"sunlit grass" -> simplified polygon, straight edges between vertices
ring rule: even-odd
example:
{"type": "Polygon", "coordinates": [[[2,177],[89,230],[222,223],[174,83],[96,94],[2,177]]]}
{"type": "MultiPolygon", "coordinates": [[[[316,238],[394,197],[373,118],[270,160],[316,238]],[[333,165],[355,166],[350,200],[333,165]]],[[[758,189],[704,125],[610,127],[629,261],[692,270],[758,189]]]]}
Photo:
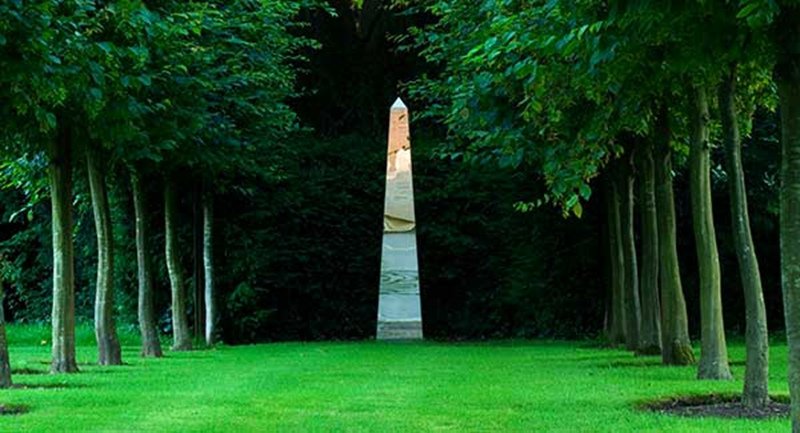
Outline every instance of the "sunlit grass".
{"type": "MultiPolygon", "coordinates": [[[[732,369],[738,380],[730,382],[699,382],[692,367],[661,367],[655,358],[637,358],[623,351],[592,348],[580,343],[548,342],[504,342],[465,344],[426,343],[294,343],[220,348],[186,353],[167,353],[166,359],[139,359],[136,335],[131,329],[123,333],[125,367],[101,367],[92,365],[96,357],[90,328],[83,326],[78,334],[80,375],[17,374],[14,381],[23,384],[65,384],[66,388],[1,390],[0,403],[27,405],[29,414],[0,417],[0,432],[13,431],[260,432],[504,432],[629,432],[654,431],[687,432],[750,432],[789,431],[788,420],[749,421],[741,420],[690,419],[640,412],[634,406],[643,401],[677,395],[740,391],[744,354],[740,342],[731,346],[732,369]]],[[[10,328],[12,367],[46,372],[49,358],[49,330],[45,327],[26,326],[10,328]]],[[[786,394],[786,348],[782,345],[772,348],[771,391],[776,394],[786,394]]]]}

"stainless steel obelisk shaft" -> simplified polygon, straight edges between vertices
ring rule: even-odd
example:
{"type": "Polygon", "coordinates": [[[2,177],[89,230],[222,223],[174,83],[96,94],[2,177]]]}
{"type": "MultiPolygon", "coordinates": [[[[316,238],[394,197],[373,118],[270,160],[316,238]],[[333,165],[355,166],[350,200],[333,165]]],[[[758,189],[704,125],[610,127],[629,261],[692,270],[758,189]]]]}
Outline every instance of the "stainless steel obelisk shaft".
{"type": "Polygon", "coordinates": [[[385,204],[379,304],[377,328],[377,340],[405,339],[422,339],[422,323],[419,278],[411,155],[411,150],[408,109],[399,97],[391,108],[388,144],[385,204]]]}

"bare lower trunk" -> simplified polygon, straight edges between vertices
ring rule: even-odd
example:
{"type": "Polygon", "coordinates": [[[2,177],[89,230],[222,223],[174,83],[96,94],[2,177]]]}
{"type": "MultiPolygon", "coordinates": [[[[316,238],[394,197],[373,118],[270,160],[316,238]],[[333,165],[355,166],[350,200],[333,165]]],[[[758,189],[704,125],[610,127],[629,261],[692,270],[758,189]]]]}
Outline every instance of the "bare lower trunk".
{"type": "Polygon", "coordinates": [[[634,230],[634,179],[630,155],[623,155],[619,181],[619,188],[620,200],[619,205],[621,245],[623,256],[624,289],[625,323],[625,342],[627,350],[636,351],[640,346],[641,311],[638,282],[638,266],[636,252],[634,230]]]}
{"type": "Polygon", "coordinates": [[[769,402],[768,387],[768,364],[769,348],[766,312],[759,267],[750,228],[744,172],[741,159],[741,141],[739,130],[735,97],[736,93],[736,67],[731,67],[730,73],[726,76],[719,89],[719,100],[726,158],[726,169],[728,176],[734,244],[738,261],[744,294],[746,313],[746,364],[742,402],[747,407],[756,408],[765,406],[769,402]]]}
{"type": "Polygon", "coordinates": [[[57,138],[49,142],[48,150],[50,162],[49,173],[49,181],[51,193],[53,253],[53,295],[52,318],[52,352],[51,373],[72,373],[78,371],[75,352],[75,314],[74,261],[72,232],[73,228],[72,209],[72,175],[71,158],[72,136],[68,126],[64,124],[64,119],[58,118],[57,138]]]}
{"type": "Polygon", "coordinates": [[[207,345],[214,345],[217,341],[217,324],[218,322],[215,289],[213,250],[213,194],[209,191],[205,191],[203,197],[203,250],[205,311],[205,340],[207,345]]]}
{"type": "Polygon", "coordinates": [[[156,325],[154,302],[154,296],[152,286],[152,275],[148,244],[149,235],[147,221],[147,207],[140,177],[137,172],[132,171],[131,176],[133,195],[135,219],[138,277],[138,318],[141,336],[141,356],[146,357],[162,357],[162,351],[156,325]]]}
{"type": "Polygon", "coordinates": [[[677,252],[676,227],[672,178],[671,147],[671,134],[667,109],[662,105],[657,116],[656,135],[658,142],[654,150],[655,162],[655,186],[659,241],[658,240],[660,271],[659,276],[661,291],[662,317],[662,359],[664,364],[673,365],[687,365],[695,362],[688,331],[688,321],[684,296],[682,289],[677,252]]]}
{"type": "Polygon", "coordinates": [[[105,176],[98,160],[97,150],[90,147],[86,150],[87,166],[96,232],[98,258],[94,317],[96,339],[98,347],[98,365],[122,365],[120,344],[116,332],[114,317],[114,252],[111,216],[108,201],[105,176]]]}
{"type": "Polygon", "coordinates": [[[693,225],[698,262],[699,276],[701,316],[701,354],[698,370],[698,379],[728,380],[732,378],[728,362],[721,297],[721,276],[713,217],[713,210],[711,193],[710,166],[709,116],[707,96],[705,90],[701,88],[695,90],[692,99],[693,106],[692,119],[692,135],[689,161],[690,169],[690,188],[693,225]]]}
{"type": "Polygon", "coordinates": [[[181,270],[179,254],[177,244],[176,221],[176,195],[174,181],[168,178],[165,182],[164,198],[165,202],[165,253],[171,288],[172,304],[173,350],[178,351],[192,350],[192,340],[188,324],[185,289],[183,275],[181,270]]]}
{"type": "Polygon", "coordinates": [[[8,388],[12,386],[11,370],[8,349],[8,344],[6,336],[6,332],[4,312],[3,303],[4,295],[0,281],[0,388],[8,388]]]}
{"type": "Polygon", "coordinates": [[[800,433],[800,54],[794,48],[800,44],[800,7],[787,7],[781,11],[777,26],[779,46],[786,50],[779,54],[775,72],[775,76],[779,93],[782,130],[782,164],[780,236],[782,283],[788,350],[788,382],[791,400],[791,420],[793,433],[800,433]]]}
{"type": "Polygon", "coordinates": [[[607,190],[606,198],[607,204],[607,210],[611,273],[611,285],[610,326],[609,339],[612,344],[621,344],[625,342],[624,278],[623,259],[623,253],[621,247],[621,241],[619,207],[619,197],[616,184],[610,177],[606,182],[607,190]]]}
{"type": "Polygon", "coordinates": [[[642,249],[640,265],[640,282],[642,318],[641,327],[641,345],[638,353],[645,355],[656,355],[661,354],[662,347],[661,338],[661,318],[658,280],[659,276],[657,216],[655,198],[655,172],[651,142],[648,140],[643,142],[637,156],[639,167],[639,206],[641,218],[641,245],[642,249]]]}

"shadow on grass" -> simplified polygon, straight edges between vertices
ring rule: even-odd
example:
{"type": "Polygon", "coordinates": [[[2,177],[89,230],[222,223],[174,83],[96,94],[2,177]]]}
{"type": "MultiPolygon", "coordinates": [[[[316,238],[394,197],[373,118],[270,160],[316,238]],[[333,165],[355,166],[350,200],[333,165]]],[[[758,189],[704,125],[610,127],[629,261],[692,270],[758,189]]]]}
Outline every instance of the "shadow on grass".
{"type": "Polygon", "coordinates": [[[38,383],[34,384],[28,383],[15,383],[8,389],[17,390],[54,390],[69,389],[86,388],[89,386],[85,384],[49,383],[38,383]]]}
{"type": "Polygon", "coordinates": [[[13,376],[14,375],[44,375],[50,373],[48,372],[49,371],[30,368],[12,368],[11,372],[13,376]]]}
{"type": "MultiPolygon", "coordinates": [[[[623,360],[613,361],[606,363],[607,364],[598,363],[598,367],[615,368],[638,368],[645,367],[649,368],[660,367],[664,367],[668,368],[673,367],[693,367],[693,365],[685,365],[681,366],[667,365],[663,364],[660,358],[654,357],[643,357],[641,356],[636,358],[623,360]]],[[[729,366],[745,366],[745,361],[730,361],[729,366]]]]}
{"type": "Polygon", "coordinates": [[[0,404],[0,416],[7,416],[20,415],[29,412],[30,410],[29,406],[18,404],[0,404]]]}
{"type": "Polygon", "coordinates": [[[766,406],[758,408],[747,408],[741,402],[741,394],[707,394],[703,395],[690,395],[671,397],[650,401],[641,401],[634,406],[639,410],[684,417],[708,417],[728,419],[762,419],[785,418],[789,416],[790,410],[789,397],[781,395],[770,396],[770,401],[766,406]]]}
{"type": "Polygon", "coordinates": [[[615,361],[610,362],[604,365],[598,365],[598,367],[617,368],[636,368],[645,367],[649,368],[666,366],[662,363],[660,359],[649,359],[635,358],[635,359],[615,361]]]}

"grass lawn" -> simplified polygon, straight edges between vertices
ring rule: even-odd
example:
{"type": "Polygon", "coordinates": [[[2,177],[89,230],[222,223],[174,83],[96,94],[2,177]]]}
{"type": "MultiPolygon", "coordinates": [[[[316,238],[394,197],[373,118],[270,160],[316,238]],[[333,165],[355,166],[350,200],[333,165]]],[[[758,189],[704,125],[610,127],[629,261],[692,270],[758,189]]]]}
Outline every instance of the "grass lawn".
{"type": "MultiPolygon", "coordinates": [[[[636,411],[636,402],[668,396],[740,391],[744,353],[741,342],[731,346],[735,382],[697,382],[694,367],[659,367],[657,358],[637,358],[623,351],[590,348],[578,343],[552,342],[505,342],[464,344],[428,343],[297,343],[231,347],[185,353],[168,353],[165,359],[139,359],[135,334],[124,334],[124,359],[129,365],[112,368],[91,365],[96,358],[90,329],[80,328],[78,358],[82,372],[76,375],[16,374],[15,383],[27,385],[65,384],[66,388],[0,390],[0,404],[24,404],[31,408],[28,414],[0,417],[0,431],[107,432],[127,431],[144,432],[530,432],[627,432],[658,431],[683,432],[784,432],[790,429],[788,420],[756,421],[682,418],[636,411]]],[[[10,327],[11,357],[13,368],[47,371],[49,357],[48,328],[10,327]]],[[[772,393],[786,395],[786,347],[775,344],[772,350],[771,387],[772,393]]]]}

